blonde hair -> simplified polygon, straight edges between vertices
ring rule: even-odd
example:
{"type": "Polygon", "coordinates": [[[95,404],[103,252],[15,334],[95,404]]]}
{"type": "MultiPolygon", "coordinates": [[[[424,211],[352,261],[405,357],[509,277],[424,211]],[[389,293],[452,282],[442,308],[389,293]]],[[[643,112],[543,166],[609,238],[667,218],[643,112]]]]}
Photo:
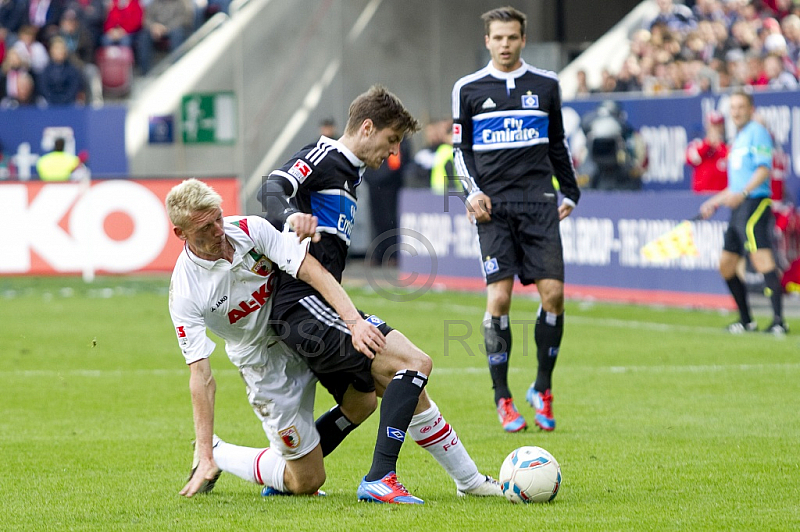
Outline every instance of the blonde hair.
{"type": "Polygon", "coordinates": [[[212,187],[201,181],[191,178],[173,187],[168,194],[165,201],[168,217],[177,228],[186,229],[191,223],[191,218],[193,214],[219,208],[222,202],[222,198],[212,187]]]}

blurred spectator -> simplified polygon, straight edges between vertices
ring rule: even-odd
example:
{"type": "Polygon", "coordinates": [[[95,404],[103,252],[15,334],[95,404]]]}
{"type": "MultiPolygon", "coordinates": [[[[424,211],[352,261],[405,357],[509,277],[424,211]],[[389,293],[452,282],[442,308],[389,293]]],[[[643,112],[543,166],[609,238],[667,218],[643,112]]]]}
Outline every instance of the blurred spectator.
{"type": "Polygon", "coordinates": [[[405,138],[400,144],[400,148],[398,154],[391,154],[378,169],[366,169],[363,178],[368,184],[368,188],[370,200],[370,215],[372,223],[374,249],[371,255],[367,258],[373,266],[386,265],[392,267],[397,265],[396,246],[398,242],[397,235],[390,233],[398,227],[398,202],[399,192],[404,182],[404,172],[411,160],[411,146],[409,138],[405,138]]]}
{"type": "Polygon", "coordinates": [[[102,103],[102,86],[99,69],[94,63],[94,43],[91,35],[87,29],[83,27],[75,11],[69,8],[64,13],[60,22],[59,35],[64,41],[67,48],[69,61],[81,71],[83,78],[83,86],[86,90],[87,103],[98,105],[102,103]]]}
{"type": "Polygon", "coordinates": [[[82,175],[81,171],[86,155],[82,154],[83,157],[76,156],[65,152],[65,138],[57,138],[54,142],[54,147],[52,151],[40,157],[37,161],[36,167],[39,178],[43,181],[66,181],[82,175]]]}
{"type": "Polygon", "coordinates": [[[333,139],[338,140],[339,136],[335,120],[331,116],[320,121],[319,126],[319,131],[320,135],[333,139]]]}
{"type": "Polygon", "coordinates": [[[35,37],[42,41],[47,42],[57,31],[59,22],[63,9],[63,5],[61,0],[28,0],[28,14],[27,23],[35,28],[35,37]]]}
{"type": "Polygon", "coordinates": [[[704,193],[719,192],[727,187],[727,165],[728,147],[725,141],[725,120],[723,115],[715,110],[706,115],[705,126],[705,137],[701,139],[695,139],[688,145],[686,153],[686,162],[693,167],[691,189],[696,193],[704,193]]]}
{"type": "Polygon", "coordinates": [[[188,0],[153,0],[145,7],[145,17],[142,31],[138,39],[138,53],[139,65],[143,74],[147,73],[150,69],[155,48],[164,49],[171,52],[181,45],[193,26],[193,8],[188,0]]]}
{"type": "Polygon", "coordinates": [[[719,0],[697,0],[692,10],[694,17],[699,23],[702,21],[724,21],[725,15],[719,0]]]}
{"type": "Polygon", "coordinates": [[[793,4],[793,0],[761,0],[763,7],[779,20],[790,14],[793,4]]]}
{"type": "Polygon", "coordinates": [[[437,120],[432,121],[425,126],[423,131],[425,139],[425,146],[418,150],[415,154],[413,159],[414,163],[413,172],[409,172],[408,178],[411,182],[411,186],[423,188],[428,188],[430,184],[431,172],[435,161],[437,149],[446,141],[447,132],[452,128],[452,121],[449,119],[437,120]]]}
{"type": "Polygon", "coordinates": [[[48,52],[44,45],[36,40],[37,31],[35,27],[30,25],[25,25],[20,30],[18,34],[18,39],[13,48],[18,52],[22,60],[29,65],[34,74],[41,74],[49,62],[48,52]]]}
{"type": "Polygon", "coordinates": [[[0,86],[0,97],[9,96],[16,99],[17,78],[21,73],[30,73],[29,65],[23,61],[17,50],[11,48],[6,55],[0,69],[2,76],[0,86]]]}
{"type": "Polygon", "coordinates": [[[5,33],[2,36],[10,47],[16,39],[16,35],[19,31],[27,19],[26,12],[26,4],[25,0],[0,0],[0,29],[0,33],[5,33]]]}
{"type": "Polygon", "coordinates": [[[46,104],[42,97],[36,95],[33,75],[27,72],[22,72],[15,78],[16,82],[16,86],[14,90],[17,96],[7,96],[0,100],[0,108],[5,109],[15,109],[20,107],[33,106],[44,107],[46,104]]]}
{"type": "Polygon", "coordinates": [[[800,58],[800,17],[793,14],[788,16],[781,21],[782,31],[786,40],[787,50],[787,54],[790,60],[796,64],[800,58]]]}
{"type": "Polygon", "coordinates": [[[647,164],[646,159],[646,147],[641,138],[627,121],[625,114],[617,102],[606,100],[599,105],[597,109],[584,116],[581,126],[586,134],[588,152],[582,168],[577,171],[590,176],[589,188],[601,190],[637,190],[641,188],[641,177],[647,164]]]}
{"type": "Polygon", "coordinates": [[[785,90],[796,89],[798,86],[797,79],[789,72],[784,69],[782,59],[776,55],[770,54],[764,60],[764,71],[768,82],[767,84],[769,88],[777,90],[785,90]]]}
{"type": "Polygon", "coordinates": [[[430,177],[430,185],[432,192],[442,195],[447,191],[453,191],[462,192],[463,188],[461,182],[457,178],[457,173],[455,169],[454,162],[452,135],[452,121],[445,121],[449,126],[444,133],[442,144],[436,149],[430,177]]]}
{"type": "Polygon", "coordinates": [[[103,28],[103,34],[100,41],[102,46],[121,45],[119,46],[134,47],[134,37],[142,28],[144,14],[141,6],[138,0],[111,0],[107,16],[103,28]]]}
{"type": "Polygon", "coordinates": [[[650,29],[657,24],[664,24],[669,30],[683,32],[696,28],[696,21],[692,12],[689,8],[681,4],[676,4],[671,0],[656,0],[659,10],[659,14],[649,24],[650,29]]]}
{"type": "Polygon", "coordinates": [[[586,70],[581,69],[576,72],[577,86],[576,97],[580,98],[588,96],[592,93],[588,86],[587,81],[586,70]]]}
{"type": "Polygon", "coordinates": [[[82,76],[80,72],[68,59],[68,53],[66,44],[62,38],[56,36],[50,42],[50,62],[40,76],[40,83],[39,90],[48,105],[70,105],[76,103],[82,88],[82,76]]]}
{"type": "Polygon", "coordinates": [[[100,45],[100,40],[104,32],[104,25],[106,18],[106,9],[103,0],[67,0],[66,9],[75,11],[81,24],[89,33],[92,40],[92,44],[95,48],[100,45]]]}
{"type": "Polygon", "coordinates": [[[0,142],[0,180],[5,180],[16,176],[15,169],[11,161],[11,156],[4,151],[4,146],[1,140],[0,142]]]}

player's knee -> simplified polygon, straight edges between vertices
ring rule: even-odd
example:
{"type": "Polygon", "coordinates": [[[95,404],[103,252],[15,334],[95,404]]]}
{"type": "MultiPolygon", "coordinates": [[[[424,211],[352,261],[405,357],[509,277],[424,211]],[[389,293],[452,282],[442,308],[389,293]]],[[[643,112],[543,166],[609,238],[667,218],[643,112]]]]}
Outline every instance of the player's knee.
{"type": "Polygon", "coordinates": [[[377,396],[375,392],[370,393],[364,393],[352,394],[345,397],[340,406],[342,412],[348,420],[355,424],[360,424],[366,420],[377,408],[377,396]]]}
{"type": "Polygon", "coordinates": [[[310,495],[316,493],[324,483],[326,479],[326,474],[324,469],[306,472],[302,477],[295,478],[295,484],[292,490],[293,493],[299,495],[310,495]]]}

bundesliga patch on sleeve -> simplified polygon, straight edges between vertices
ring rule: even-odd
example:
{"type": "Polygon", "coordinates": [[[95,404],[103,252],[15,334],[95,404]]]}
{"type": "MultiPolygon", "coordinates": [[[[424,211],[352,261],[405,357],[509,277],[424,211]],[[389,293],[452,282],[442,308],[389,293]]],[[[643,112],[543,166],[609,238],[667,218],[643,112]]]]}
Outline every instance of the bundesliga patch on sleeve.
{"type": "Polygon", "coordinates": [[[521,96],[521,101],[523,109],[539,109],[539,102],[538,95],[526,94],[521,96]]]}
{"type": "Polygon", "coordinates": [[[289,174],[302,181],[312,173],[312,169],[306,162],[299,158],[292,167],[288,171],[289,174]]]}
{"type": "Polygon", "coordinates": [[[454,144],[462,143],[462,128],[461,124],[454,123],[452,127],[452,140],[454,144]]]}

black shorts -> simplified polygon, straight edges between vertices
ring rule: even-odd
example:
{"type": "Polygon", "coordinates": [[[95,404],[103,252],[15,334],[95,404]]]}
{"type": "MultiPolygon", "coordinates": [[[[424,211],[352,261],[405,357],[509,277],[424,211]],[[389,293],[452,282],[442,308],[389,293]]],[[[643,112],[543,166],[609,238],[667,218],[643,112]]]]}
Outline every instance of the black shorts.
{"type": "Polygon", "coordinates": [[[487,285],[516,275],[525,286],[539,279],[554,279],[564,282],[564,268],[562,242],[560,237],[558,209],[556,203],[525,203],[503,202],[492,205],[491,221],[477,224],[481,253],[482,268],[487,285]]]}
{"type": "Polygon", "coordinates": [[[743,256],[762,248],[772,248],[772,233],[774,225],[774,218],[771,208],[771,200],[767,198],[747,198],[741,205],[732,211],[728,227],[725,233],[723,250],[743,256]]]}
{"type": "MultiPolygon", "coordinates": [[[[311,295],[303,298],[278,321],[272,319],[271,323],[276,332],[290,348],[303,358],[321,383],[340,404],[345,392],[351,384],[359,392],[369,393],[376,389],[371,372],[372,360],[354,348],[350,331],[344,322],[325,300],[315,295],[311,295]]],[[[359,311],[363,317],[375,325],[385,336],[393,329],[376,316],[359,311]]]]}

